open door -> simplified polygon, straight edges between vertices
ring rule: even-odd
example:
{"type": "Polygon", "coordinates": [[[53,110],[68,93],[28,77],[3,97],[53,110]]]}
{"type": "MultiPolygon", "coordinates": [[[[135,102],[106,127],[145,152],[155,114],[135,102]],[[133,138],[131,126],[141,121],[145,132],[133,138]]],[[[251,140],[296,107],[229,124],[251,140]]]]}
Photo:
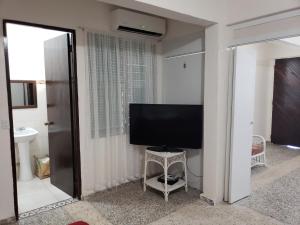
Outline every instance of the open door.
{"type": "Polygon", "coordinates": [[[253,129],[253,124],[255,92],[256,59],[256,50],[250,47],[246,46],[244,47],[238,47],[235,52],[235,63],[233,91],[232,108],[232,117],[231,140],[230,165],[229,178],[229,203],[233,203],[250,195],[251,189],[251,152],[253,129]]]}
{"type": "Polygon", "coordinates": [[[70,80],[71,66],[70,49],[70,39],[69,34],[65,34],[46,41],[44,42],[45,65],[46,84],[47,102],[47,106],[48,122],[45,123],[48,127],[49,147],[51,183],[58,188],[71,196],[74,196],[74,177],[73,164],[74,162],[72,140],[72,122],[70,80]]]}

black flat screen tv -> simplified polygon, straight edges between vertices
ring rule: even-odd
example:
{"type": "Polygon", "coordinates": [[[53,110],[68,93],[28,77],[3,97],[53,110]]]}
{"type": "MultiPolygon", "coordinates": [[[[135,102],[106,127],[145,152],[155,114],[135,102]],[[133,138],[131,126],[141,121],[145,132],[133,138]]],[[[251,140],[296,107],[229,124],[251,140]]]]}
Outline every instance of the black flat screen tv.
{"type": "Polygon", "coordinates": [[[174,148],[184,148],[197,149],[202,147],[203,125],[203,105],[180,105],[158,104],[130,104],[129,109],[130,135],[130,143],[135,145],[158,146],[164,146],[174,148]]]}

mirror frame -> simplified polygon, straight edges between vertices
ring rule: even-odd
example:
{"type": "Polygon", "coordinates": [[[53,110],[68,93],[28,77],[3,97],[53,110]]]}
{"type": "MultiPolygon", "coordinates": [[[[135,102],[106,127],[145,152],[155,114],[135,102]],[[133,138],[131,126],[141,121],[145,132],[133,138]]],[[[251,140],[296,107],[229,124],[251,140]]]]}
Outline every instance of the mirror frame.
{"type": "Polygon", "coordinates": [[[10,83],[24,83],[33,84],[33,97],[34,103],[33,105],[23,106],[12,106],[12,109],[24,109],[37,108],[37,81],[33,80],[10,80],[10,83]]]}

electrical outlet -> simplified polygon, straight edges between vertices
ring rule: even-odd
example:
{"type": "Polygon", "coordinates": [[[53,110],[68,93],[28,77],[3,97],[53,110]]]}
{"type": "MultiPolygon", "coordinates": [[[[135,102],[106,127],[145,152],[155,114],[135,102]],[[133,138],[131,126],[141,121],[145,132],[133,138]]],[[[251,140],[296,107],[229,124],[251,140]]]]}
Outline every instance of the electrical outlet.
{"type": "Polygon", "coordinates": [[[10,128],[10,124],[8,120],[1,120],[0,123],[0,128],[4,130],[9,130],[10,128]]]}

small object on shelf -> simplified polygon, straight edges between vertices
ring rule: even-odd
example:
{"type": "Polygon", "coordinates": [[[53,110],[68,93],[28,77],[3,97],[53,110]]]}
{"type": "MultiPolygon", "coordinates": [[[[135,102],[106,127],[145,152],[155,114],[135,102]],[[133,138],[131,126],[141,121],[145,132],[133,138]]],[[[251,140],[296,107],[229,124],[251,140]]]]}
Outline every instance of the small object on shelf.
{"type": "MultiPolygon", "coordinates": [[[[169,185],[173,185],[178,182],[179,178],[178,177],[174,175],[168,174],[167,177],[167,184],[169,185]]],[[[164,183],[165,181],[165,177],[166,176],[162,175],[158,177],[157,180],[159,182],[164,183]]]]}

